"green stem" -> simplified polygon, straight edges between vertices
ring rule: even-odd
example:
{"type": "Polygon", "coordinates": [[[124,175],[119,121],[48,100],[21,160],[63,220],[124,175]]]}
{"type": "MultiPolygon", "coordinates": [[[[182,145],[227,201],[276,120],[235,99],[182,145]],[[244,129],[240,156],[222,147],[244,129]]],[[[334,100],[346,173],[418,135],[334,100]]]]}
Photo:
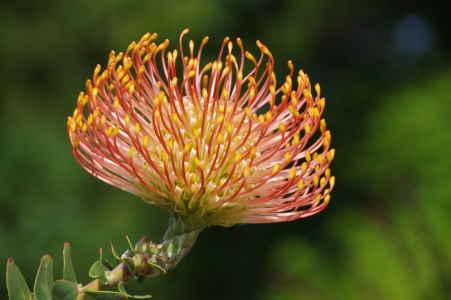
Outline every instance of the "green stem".
{"type": "Polygon", "coordinates": [[[155,263],[161,266],[163,269],[168,270],[174,268],[189,251],[194,244],[199,234],[205,227],[203,222],[195,221],[191,218],[186,219],[182,219],[173,214],[171,214],[168,228],[162,240],[161,244],[156,245],[158,256],[163,259],[163,264],[156,262],[155,263]]]}
{"type": "MultiPolygon", "coordinates": [[[[192,218],[183,219],[171,213],[168,228],[160,244],[146,243],[144,239],[137,243],[134,250],[134,256],[123,261],[114,269],[110,271],[106,271],[100,279],[95,280],[81,288],[81,291],[87,289],[97,291],[103,291],[108,289],[135,276],[148,277],[154,277],[170,269],[174,268],[189,251],[194,244],[199,234],[205,226],[203,221],[197,221],[192,218]]],[[[85,294],[82,292],[77,299],[85,299],[85,294]]]]}

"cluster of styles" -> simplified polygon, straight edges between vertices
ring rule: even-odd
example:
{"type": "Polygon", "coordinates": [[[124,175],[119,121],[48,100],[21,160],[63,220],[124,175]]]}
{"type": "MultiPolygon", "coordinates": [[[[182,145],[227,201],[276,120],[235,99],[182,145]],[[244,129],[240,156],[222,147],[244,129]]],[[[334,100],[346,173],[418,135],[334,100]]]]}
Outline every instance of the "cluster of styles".
{"type": "MultiPolygon", "coordinates": [[[[329,168],[336,152],[330,148],[331,135],[322,116],[325,106],[325,99],[321,97],[319,84],[314,85],[315,97],[308,76],[301,70],[295,73],[292,61],[288,62],[288,74],[278,86],[274,70],[274,59],[269,49],[257,40],[260,56],[255,57],[244,49],[241,39],[236,40],[238,56],[233,54],[234,43],[225,37],[216,60],[205,64],[201,62],[202,51],[209,39],[204,37],[197,51],[192,40],[185,49],[182,40],[188,29],[181,33],[178,50],[168,51],[169,41],[154,43],[157,34],[146,34],[137,42],[132,42],[124,53],[111,52],[105,70],[99,65],[95,68],[93,78],[86,82],[86,92],[79,95],[74,113],[68,118],[67,127],[75,159],[91,174],[107,183],[139,196],[147,203],[161,207],[170,213],[169,227],[161,243],[153,243],[144,239],[120,257],[113,251],[119,265],[115,268],[101,259],[92,268],[95,281],[83,287],[72,283],[73,299],[127,299],[141,299],[149,296],[125,290],[124,283],[133,276],[139,280],[161,274],[174,267],[187,253],[204,227],[213,225],[230,226],[239,223],[265,223],[289,221],[313,215],[321,211],[328,205],[335,180],[329,168]],[[119,286],[119,292],[106,291],[110,286],[119,286]],[[243,71],[246,62],[252,66],[249,72],[243,71]]],[[[63,290],[50,287],[49,292],[62,296],[63,290]]]]}

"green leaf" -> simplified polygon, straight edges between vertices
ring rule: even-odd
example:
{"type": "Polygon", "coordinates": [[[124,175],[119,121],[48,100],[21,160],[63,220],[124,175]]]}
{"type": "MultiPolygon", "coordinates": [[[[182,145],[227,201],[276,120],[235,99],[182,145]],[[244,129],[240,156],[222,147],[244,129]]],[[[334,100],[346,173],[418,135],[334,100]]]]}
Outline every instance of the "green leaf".
{"type": "Polygon", "coordinates": [[[130,271],[131,273],[135,275],[136,271],[136,266],[135,266],[132,258],[128,257],[124,257],[123,261],[126,265],[130,271]]]}
{"type": "Polygon", "coordinates": [[[53,261],[50,255],[45,255],[41,260],[34,286],[34,295],[37,300],[52,300],[51,293],[53,285],[53,261]]]}
{"type": "Polygon", "coordinates": [[[149,262],[147,262],[150,267],[158,272],[163,274],[166,275],[166,270],[160,266],[152,263],[148,261],[149,262]]]}
{"type": "Polygon", "coordinates": [[[77,283],[76,277],[73,266],[71,258],[71,251],[70,244],[66,242],[64,243],[63,256],[64,263],[63,272],[63,279],[74,283],[77,283]]]}
{"type": "Polygon", "coordinates": [[[56,280],[54,284],[52,290],[52,295],[55,300],[76,300],[78,296],[78,285],[70,281],[64,280],[56,280]]]}
{"type": "Polygon", "coordinates": [[[140,292],[126,287],[123,282],[120,282],[118,286],[118,290],[123,294],[128,296],[130,298],[131,296],[131,299],[148,299],[152,297],[151,295],[140,292]]]}
{"type": "Polygon", "coordinates": [[[92,299],[95,300],[124,300],[129,299],[128,297],[118,292],[104,291],[95,291],[87,289],[83,292],[87,295],[92,299]]]}
{"type": "Polygon", "coordinates": [[[10,257],[7,262],[6,280],[8,292],[9,300],[24,300],[33,299],[33,298],[29,290],[26,282],[24,278],[19,269],[10,257]]]}
{"type": "Polygon", "coordinates": [[[126,238],[129,245],[131,251],[135,250],[134,249],[134,248],[127,234],[126,237],[126,238]]]}
{"type": "Polygon", "coordinates": [[[112,242],[110,242],[112,253],[114,257],[117,261],[118,264],[121,260],[120,256],[117,253],[114,247],[112,242]]]}
{"type": "Polygon", "coordinates": [[[95,279],[99,278],[101,274],[101,270],[100,266],[99,261],[96,261],[92,266],[89,271],[89,276],[94,279],[95,279]]]}

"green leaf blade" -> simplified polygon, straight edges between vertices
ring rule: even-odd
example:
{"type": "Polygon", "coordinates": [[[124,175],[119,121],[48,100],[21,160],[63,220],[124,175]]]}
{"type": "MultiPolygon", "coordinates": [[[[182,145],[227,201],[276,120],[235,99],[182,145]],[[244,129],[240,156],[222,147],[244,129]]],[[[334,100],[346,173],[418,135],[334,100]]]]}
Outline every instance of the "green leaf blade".
{"type": "Polygon", "coordinates": [[[55,300],[76,300],[79,294],[78,285],[70,281],[64,280],[56,280],[54,284],[52,290],[52,295],[55,300]]]}
{"type": "Polygon", "coordinates": [[[53,261],[50,255],[45,255],[41,260],[41,264],[40,264],[34,286],[34,295],[37,300],[52,300],[51,293],[53,285],[53,261]]]}
{"type": "Polygon", "coordinates": [[[6,279],[9,300],[28,300],[33,299],[26,282],[24,278],[19,269],[10,257],[7,262],[7,266],[6,279]]]}
{"type": "Polygon", "coordinates": [[[129,299],[150,299],[152,296],[150,294],[146,294],[132,289],[126,287],[123,282],[120,282],[118,286],[118,288],[119,292],[129,297],[129,299]]]}
{"type": "Polygon", "coordinates": [[[63,270],[63,279],[71,282],[76,284],[77,282],[71,258],[71,251],[70,244],[66,242],[64,243],[63,256],[64,265],[63,270]]]}

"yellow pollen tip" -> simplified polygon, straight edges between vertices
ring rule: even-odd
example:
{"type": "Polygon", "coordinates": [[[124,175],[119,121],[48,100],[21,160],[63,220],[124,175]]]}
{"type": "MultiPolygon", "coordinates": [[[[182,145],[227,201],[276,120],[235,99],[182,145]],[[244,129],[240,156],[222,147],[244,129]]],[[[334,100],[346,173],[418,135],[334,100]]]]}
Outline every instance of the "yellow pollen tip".
{"type": "Polygon", "coordinates": [[[129,126],[130,122],[130,116],[129,115],[125,115],[124,118],[124,122],[127,127],[129,126]]]}
{"type": "Polygon", "coordinates": [[[301,166],[301,170],[303,174],[306,172],[307,168],[307,163],[305,162],[303,162],[301,166]]]}
{"type": "Polygon", "coordinates": [[[196,71],[194,70],[193,70],[189,72],[186,77],[187,79],[195,76],[196,75],[196,71]]]}
{"type": "Polygon", "coordinates": [[[305,89],[303,92],[304,97],[308,99],[313,99],[311,92],[309,90],[305,89]]]}
{"type": "Polygon", "coordinates": [[[133,157],[135,149],[132,145],[129,150],[129,158],[131,159],[133,157]]]}
{"type": "Polygon", "coordinates": [[[257,153],[257,148],[254,146],[252,146],[251,149],[250,154],[251,152],[251,158],[255,158],[257,153]]]}
{"type": "Polygon", "coordinates": [[[184,150],[185,153],[188,153],[192,148],[191,142],[187,142],[185,145],[184,150]]]}
{"type": "Polygon", "coordinates": [[[318,96],[319,94],[320,96],[320,90],[321,92],[320,88],[320,84],[318,83],[316,84],[315,85],[315,90],[318,96]]]}
{"type": "Polygon", "coordinates": [[[222,90],[222,95],[225,101],[229,100],[228,99],[228,91],[225,89],[222,90]]]}
{"type": "Polygon", "coordinates": [[[178,85],[177,84],[178,81],[177,77],[174,77],[171,81],[171,87],[174,88],[178,85]]]}
{"type": "Polygon", "coordinates": [[[100,121],[101,125],[105,126],[104,125],[106,124],[106,116],[104,115],[103,114],[100,121]]]}
{"type": "Polygon", "coordinates": [[[289,162],[291,157],[291,153],[290,152],[286,152],[284,156],[284,160],[287,164],[289,162]]]}
{"type": "Polygon", "coordinates": [[[332,188],[335,184],[335,176],[331,176],[333,177],[330,177],[329,182],[329,183],[332,188]]]}
{"type": "Polygon", "coordinates": [[[240,162],[240,161],[242,157],[242,153],[241,152],[237,152],[235,156],[235,161],[236,163],[240,162]]]}
{"type": "Polygon", "coordinates": [[[93,121],[93,116],[91,113],[88,117],[87,124],[89,126],[91,126],[93,121]]]}
{"type": "Polygon", "coordinates": [[[244,178],[248,178],[250,174],[250,169],[249,167],[245,167],[243,174],[244,178]]]}
{"type": "Polygon", "coordinates": [[[283,123],[284,122],[280,122],[278,125],[279,129],[280,132],[284,133],[285,131],[285,127],[283,123]]]}
{"type": "Polygon", "coordinates": [[[138,71],[138,75],[139,74],[145,73],[144,72],[146,69],[145,65],[141,65],[138,71]]]}
{"type": "Polygon", "coordinates": [[[151,55],[149,52],[148,54],[145,54],[147,55],[143,58],[143,62],[141,63],[145,64],[149,59],[150,61],[151,55]]]}
{"type": "Polygon", "coordinates": [[[327,205],[329,202],[331,197],[329,193],[328,196],[327,194],[324,198],[324,203],[327,205]]]}
{"type": "Polygon", "coordinates": [[[246,107],[245,110],[246,115],[250,118],[252,117],[252,115],[251,111],[249,107],[246,107]]]}
{"type": "Polygon", "coordinates": [[[310,134],[311,130],[310,124],[306,123],[308,124],[305,124],[304,128],[305,132],[307,135],[310,134]]]}
{"type": "Polygon", "coordinates": [[[274,175],[278,173],[280,169],[280,164],[278,163],[276,163],[273,168],[272,173],[272,175],[274,175]]]}
{"type": "Polygon", "coordinates": [[[179,119],[176,112],[173,112],[172,114],[172,118],[175,123],[178,124],[179,120],[179,119]]]}
{"type": "Polygon", "coordinates": [[[246,58],[247,58],[254,62],[255,60],[255,58],[253,56],[250,52],[246,51],[245,54],[246,58]]]}
{"type": "Polygon", "coordinates": [[[323,164],[323,159],[322,155],[318,155],[317,158],[318,163],[321,165],[323,164]]]}
{"type": "Polygon", "coordinates": [[[322,119],[320,122],[320,129],[323,134],[326,130],[326,123],[325,119],[322,119]]]}
{"type": "Polygon", "coordinates": [[[223,122],[224,120],[224,115],[221,114],[221,116],[220,114],[216,121],[217,124],[219,124],[223,122]]]}
{"type": "Polygon", "coordinates": [[[198,167],[201,167],[201,164],[197,156],[196,155],[193,159],[194,164],[198,167]]]}
{"type": "Polygon", "coordinates": [[[167,142],[167,144],[168,148],[172,151],[174,148],[174,141],[173,139],[169,139],[167,142]]]}
{"type": "Polygon", "coordinates": [[[318,102],[318,106],[322,109],[320,110],[324,110],[325,104],[325,98],[321,98],[318,102]]]}
{"type": "Polygon", "coordinates": [[[333,148],[332,150],[328,151],[326,155],[326,157],[329,163],[330,162],[333,160],[335,151],[333,148]]]}
{"type": "Polygon", "coordinates": [[[220,145],[223,141],[223,136],[224,136],[222,132],[221,131],[218,135],[217,140],[219,144],[220,142],[220,145]]]}
{"type": "Polygon", "coordinates": [[[85,95],[83,92],[80,92],[78,97],[77,100],[78,103],[81,103],[85,95]]]}
{"type": "Polygon", "coordinates": [[[303,189],[304,185],[304,184],[303,180],[300,180],[298,183],[298,189],[300,193],[303,189]]]}
{"type": "Polygon", "coordinates": [[[293,180],[296,176],[296,169],[294,166],[290,171],[288,179],[291,180],[293,180]]]}
{"type": "Polygon", "coordinates": [[[255,88],[253,87],[251,87],[249,94],[249,103],[252,103],[255,98],[255,88]]]}
{"type": "Polygon", "coordinates": [[[325,134],[326,138],[330,141],[331,139],[331,135],[329,130],[325,132],[325,134]]]}
{"type": "Polygon", "coordinates": [[[305,158],[308,164],[311,160],[311,156],[309,151],[306,151],[305,154],[305,158]]]}
{"type": "Polygon", "coordinates": [[[166,152],[164,151],[162,151],[161,154],[161,158],[162,162],[166,163],[168,157],[166,152]]]}
{"type": "Polygon", "coordinates": [[[319,115],[320,117],[319,111],[317,107],[316,106],[313,110],[313,117],[318,118],[319,118],[319,115]]]}
{"type": "Polygon", "coordinates": [[[197,138],[199,138],[201,133],[199,127],[195,127],[193,130],[193,135],[197,138]]]}
{"type": "Polygon", "coordinates": [[[119,126],[115,126],[113,131],[113,135],[116,136],[118,135],[120,129],[119,126]]]}
{"type": "Polygon", "coordinates": [[[327,178],[331,177],[330,176],[331,170],[329,169],[328,168],[325,172],[326,179],[327,178]]]}
{"type": "Polygon", "coordinates": [[[111,127],[109,127],[106,132],[106,136],[108,139],[111,135],[113,131],[113,128],[111,127]]]}
{"type": "Polygon", "coordinates": [[[129,94],[132,95],[134,93],[135,89],[135,85],[131,82],[130,81],[130,85],[128,89],[129,94]]]}
{"type": "Polygon", "coordinates": [[[148,146],[148,136],[143,136],[142,140],[142,144],[144,148],[147,148],[148,146]]]}

